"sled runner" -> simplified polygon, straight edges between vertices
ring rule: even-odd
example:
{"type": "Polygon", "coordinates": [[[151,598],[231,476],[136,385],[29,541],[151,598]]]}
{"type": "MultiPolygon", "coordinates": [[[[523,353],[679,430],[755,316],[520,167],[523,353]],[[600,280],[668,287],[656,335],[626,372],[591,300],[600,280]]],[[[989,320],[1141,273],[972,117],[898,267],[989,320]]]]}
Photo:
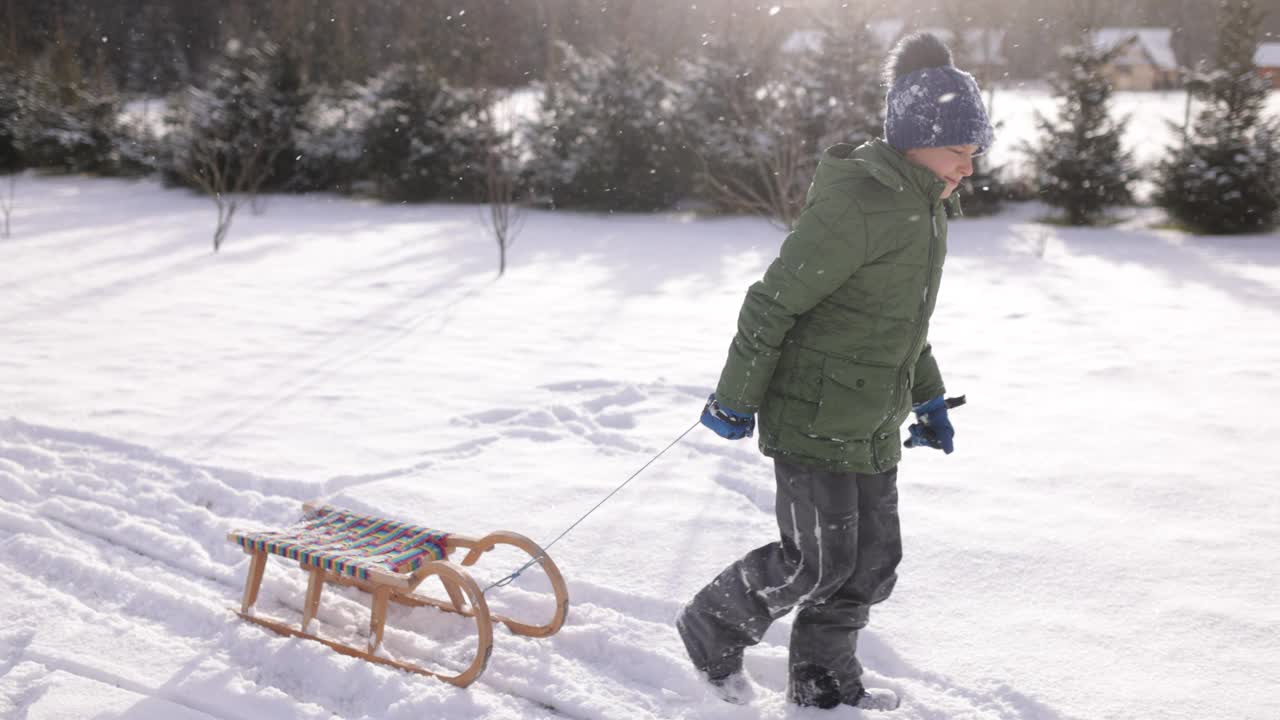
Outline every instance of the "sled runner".
{"type": "Polygon", "coordinates": [[[334,507],[306,504],[303,521],[283,531],[231,531],[226,538],[242,547],[251,558],[239,616],[281,634],[316,640],[343,654],[440,679],[463,688],[483,673],[492,649],[492,622],[501,622],[516,634],[542,638],[556,633],[565,621],[568,609],[567,588],[557,567],[532,540],[511,531],[497,531],[478,539],[373,516],[362,515],[334,507]],[[474,618],[478,634],[476,656],[466,670],[454,676],[379,655],[389,602],[417,607],[428,606],[474,618]],[[557,605],[553,616],[546,624],[532,625],[490,612],[483,593],[466,569],[498,545],[511,545],[535,557],[552,584],[557,605]],[[373,596],[368,645],[364,650],[310,633],[309,628],[316,616],[324,584],[355,587],[373,596]],[[270,554],[296,561],[310,575],[300,628],[255,613],[253,609],[270,554]],[[440,580],[447,595],[447,601],[416,593],[419,584],[434,576],[440,580]],[[450,557],[459,548],[468,552],[460,563],[451,562],[450,557]]]}

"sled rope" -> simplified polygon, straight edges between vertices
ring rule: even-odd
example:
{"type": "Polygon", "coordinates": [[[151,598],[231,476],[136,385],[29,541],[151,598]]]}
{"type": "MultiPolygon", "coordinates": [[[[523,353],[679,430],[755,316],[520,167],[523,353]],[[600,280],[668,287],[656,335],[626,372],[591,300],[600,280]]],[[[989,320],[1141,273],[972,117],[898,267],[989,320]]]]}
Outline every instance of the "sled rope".
{"type": "Polygon", "coordinates": [[[682,440],[700,424],[700,419],[662,450],[654,456],[577,520],[543,548],[541,552],[512,573],[492,583],[483,589],[482,593],[487,594],[492,588],[509,585],[526,570],[541,560],[549,549],[615,495],[659,458],[682,440]]]}

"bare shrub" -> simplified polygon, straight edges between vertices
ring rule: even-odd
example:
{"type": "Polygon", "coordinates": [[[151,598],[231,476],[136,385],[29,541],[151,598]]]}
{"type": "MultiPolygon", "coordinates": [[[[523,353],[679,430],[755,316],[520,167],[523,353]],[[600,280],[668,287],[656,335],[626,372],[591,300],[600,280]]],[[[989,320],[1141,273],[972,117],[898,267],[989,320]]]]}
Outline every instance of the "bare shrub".
{"type": "Polygon", "coordinates": [[[506,268],[508,251],[522,227],[525,217],[522,208],[518,202],[519,149],[515,132],[517,119],[508,98],[490,97],[484,104],[492,132],[485,156],[485,187],[486,207],[483,218],[491,236],[496,241],[499,251],[499,276],[503,275],[506,268]]]}

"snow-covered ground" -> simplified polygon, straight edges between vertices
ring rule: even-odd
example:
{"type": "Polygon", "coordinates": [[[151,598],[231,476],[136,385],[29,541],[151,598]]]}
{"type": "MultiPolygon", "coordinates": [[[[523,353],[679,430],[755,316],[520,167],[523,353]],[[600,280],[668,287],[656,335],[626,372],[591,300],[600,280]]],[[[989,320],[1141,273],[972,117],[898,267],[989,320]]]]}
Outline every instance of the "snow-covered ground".
{"type": "MultiPolygon", "coordinates": [[[[549,640],[519,638],[499,628],[489,671],[468,690],[340,656],[317,643],[282,638],[234,618],[247,563],[223,535],[231,526],[287,524],[312,497],[473,535],[508,527],[546,543],[694,422],[721,366],[744,291],[772,258],[781,236],[760,220],[530,213],[507,276],[495,282],[496,252],[474,207],[386,206],[330,197],[273,197],[264,216],[241,213],[221,254],[210,253],[211,203],[155,183],[23,177],[11,237],[0,245],[0,718],[242,719],[259,718],[859,718],[858,711],[798,711],[784,705],[787,619],[748,653],[747,667],[763,691],[745,710],[714,700],[689,669],[670,621],[679,604],[737,555],[774,537],[771,464],[748,442],[728,443],[699,427],[553,549],[574,602],[567,627],[549,640]]],[[[1022,205],[998,217],[954,222],[944,286],[931,338],[953,394],[965,394],[954,455],[909,451],[899,475],[906,553],[896,594],[876,611],[860,645],[871,683],[897,689],[905,703],[893,717],[914,720],[1280,718],[1280,580],[1280,478],[1273,444],[1280,424],[1280,237],[1197,238],[1151,228],[1147,210],[1106,231],[1037,225],[1042,208],[1022,205]]],[[[394,608],[386,646],[391,655],[451,668],[467,659],[467,623],[431,610],[394,608]]],[[[297,618],[305,585],[296,567],[272,561],[259,605],[268,613],[297,618]]],[[[320,614],[323,633],[358,638],[367,617],[367,598],[331,590],[320,614]]],[[[491,603],[514,612],[550,612],[550,592],[536,574],[490,592],[491,603]]],[[[480,566],[481,581],[495,580],[518,564],[511,556],[480,566]]]]}

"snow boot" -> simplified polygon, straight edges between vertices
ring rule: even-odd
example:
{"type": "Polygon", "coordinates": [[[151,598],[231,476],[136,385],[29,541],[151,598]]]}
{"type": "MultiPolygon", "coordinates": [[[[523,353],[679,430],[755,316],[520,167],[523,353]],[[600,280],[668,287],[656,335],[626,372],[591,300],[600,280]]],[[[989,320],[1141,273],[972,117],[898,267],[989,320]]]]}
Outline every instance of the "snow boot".
{"type": "Polygon", "coordinates": [[[831,709],[843,704],[865,710],[887,711],[898,709],[900,702],[898,696],[891,690],[880,688],[866,689],[859,684],[851,693],[848,688],[842,691],[839,680],[833,672],[828,669],[812,663],[799,663],[793,668],[789,689],[789,698],[791,702],[803,707],[816,707],[822,709],[831,709]]]}
{"type": "Polygon", "coordinates": [[[686,651],[700,676],[710,684],[716,694],[727,702],[740,705],[748,704],[754,696],[754,685],[743,669],[743,651],[739,648],[717,659],[708,666],[704,666],[696,660],[698,645],[685,621],[687,606],[682,608],[675,621],[676,628],[685,646],[686,651]]]}
{"type": "Polygon", "coordinates": [[[802,707],[816,707],[822,709],[836,708],[842,701],[838,679],[834,673],[828,669],[815,664],[806,662],[799,663],[792,668],[788,691],[788,697],[791,702],[802,707]]]}
{"type": "Polygon", "coordinates": [[[715,677],[702,673],[718,696],[726,702],[737,705],[747,705],[754,699],[755,693],[754,684],[743,669],[725,676],[715,677]]]}
{"type": "Polygon", "coordinates": [[[853,698],[842,701],[844,704],[865,710],[887,711],[896,710],[900,704],[900,699],[894,691],[884,688],[874,688],[870,689],[860,688],[859,693],[853,698]]]}

